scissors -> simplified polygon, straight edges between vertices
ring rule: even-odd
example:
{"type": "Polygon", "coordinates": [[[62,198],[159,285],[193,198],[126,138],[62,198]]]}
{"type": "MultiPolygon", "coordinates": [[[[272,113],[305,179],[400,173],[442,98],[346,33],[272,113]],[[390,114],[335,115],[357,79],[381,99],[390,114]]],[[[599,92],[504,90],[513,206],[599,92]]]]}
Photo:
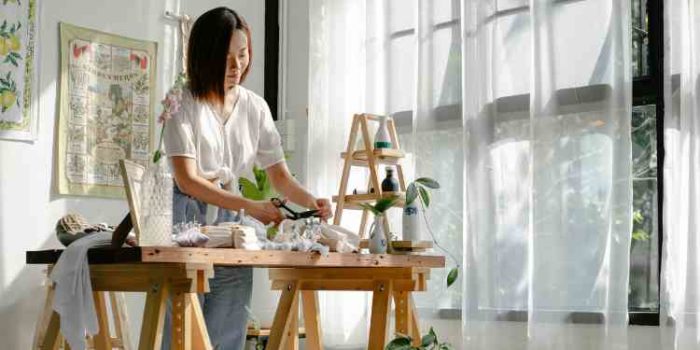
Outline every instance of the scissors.
{"type": "Polygon", "coordinates": [[[285,215],[287,218],[293,220],[304,219],[314,217],[320,217],[319,210],[312,210],[300,212],[297,212],[286,206],[285,201],[275,197],[270,199],[274,206],[284,210],[289,213],[285,215]]]}

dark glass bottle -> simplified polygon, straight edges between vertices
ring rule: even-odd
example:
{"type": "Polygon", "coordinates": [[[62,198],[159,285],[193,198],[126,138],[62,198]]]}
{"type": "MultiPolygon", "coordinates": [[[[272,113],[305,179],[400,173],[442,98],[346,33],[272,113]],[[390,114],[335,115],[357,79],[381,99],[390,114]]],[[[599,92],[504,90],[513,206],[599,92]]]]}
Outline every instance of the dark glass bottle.
{"type": "Polygon", "coordinates": [[[381,186],[383,192],[398,192],[399,190],[399,186],[398,182],[393,176],[393,168],[387,166],[386,171],[386,177],[382,182],[381,186]]]}

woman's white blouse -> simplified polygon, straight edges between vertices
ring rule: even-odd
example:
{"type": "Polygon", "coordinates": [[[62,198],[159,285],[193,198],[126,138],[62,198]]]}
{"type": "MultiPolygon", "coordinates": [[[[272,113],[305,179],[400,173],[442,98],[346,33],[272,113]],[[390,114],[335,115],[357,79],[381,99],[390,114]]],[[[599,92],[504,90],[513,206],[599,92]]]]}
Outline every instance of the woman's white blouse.
{"type": "Polygon", "coordinates": [[[239,85],[239,98],[225,123],[216,114],[210,104],[196,100],[187,88],[183,93],[180,108],[165,124],[164,139],[165,151],[168,157],[179,156],[196,159],[198,174],[207,179],[218,179],[227,188],[238,193],[238,177],[245,177],[254,181],[252,171],[254,163],[264,169],[285,159],[279,134],[275,126],[268,106],[264,99],[239,85]]]}

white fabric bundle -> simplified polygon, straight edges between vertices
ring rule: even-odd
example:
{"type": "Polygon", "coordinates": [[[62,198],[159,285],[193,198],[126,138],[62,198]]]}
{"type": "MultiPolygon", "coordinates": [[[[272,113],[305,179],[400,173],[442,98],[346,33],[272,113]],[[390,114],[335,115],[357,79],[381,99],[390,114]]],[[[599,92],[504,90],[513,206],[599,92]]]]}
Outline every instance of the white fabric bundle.
{"type": "Polygon", "coordinates": [[[318,240],[325,245],[329,246],[330,250],[343,253],[357,252],[360,244],[360,236],[340,226],[323,223],[321,225],[321,238],[318,240]]]}
{"type": "Polygon", "coordinates": [[[205,226],[200,229],[209,239],[205,246],[205,247],[210,248],[228,247],[232,247],[233,243],[232,236],[230,228],[226,227],[216,226],[205,226]]]}
{"type": "Polygon", "coordinates": [[[91,248],[111,245],[112,232],[107,231],[90,234],[73,242],[63,251],[49,278],[55,283],[55,291],[53,308],[60,316],[60,330],[72,349],[81,350],[85,349],[85,334],[96,335],[99,330],[92,292],[87,252],[91,248]]]}
{"type": "Polygon", "coordinates": [[[235,223],[229,223],[225,222],[219,224],[218,228],[223,228],[227,229],[232,241],[232,245],[234,248],[250,250],[261,250],[261,248],[255,228],[235,223]]]}
{"type": "Polygon", "coordinates": [[[184,227],[184,229],[180,232],[175,235],[174,240],[179,246],[188,247],[206,247],[209,241],[209,237],[205,235],[201,232],[199,227],[194,225],[189,227],[184,227]]]}

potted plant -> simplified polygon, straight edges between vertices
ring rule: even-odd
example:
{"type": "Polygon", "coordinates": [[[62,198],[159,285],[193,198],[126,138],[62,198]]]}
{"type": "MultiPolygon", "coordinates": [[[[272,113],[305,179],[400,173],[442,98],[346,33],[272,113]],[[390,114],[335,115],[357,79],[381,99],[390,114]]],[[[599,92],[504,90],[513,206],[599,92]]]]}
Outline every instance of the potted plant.
{"type": "Polygon", "coordinates": [[[239,186],[241,194],[245,198],[253,200],[268,200],[276,195],[266,174],[265,170],[254,166],[253,171],[255,179],[255,183],[252,181],[244,177],[239,178],[239,186]]]}
{"type": "Polygon", "coordinates": [[[439,189],[440,187],[439,183],[431,178],[421,177],[410,183],[406,190],[406,200],[403,212],[402,224],[403,228],[402,232],[403,240],[414,241],[420,240],[420,234],[419,209],[417,201],[419,199],[424,208],[428,208],[430,204],[430,189],[439,189]]]}
{"type": "MultiPolygon", "coordinates": [[[[243,177],[239,178],[239,190],[244,198],[258,201],[263,200],[267,200],[276,196],[276,194],[273,188],[265,170],[254,166],[253,170],[253,174],[255,178],[255,183],[249,179],[243,177]]],[[[267,238],[272,239],[276,236],[278,229],[276,226],[270,226],[267,230],[267,238]]]]}
{"type": "Polygon", "coordinates": [[[416,346],[411,346],[412,339],[406,335],[397,334],[397,337],[391,341],[386,345],[385,350],[452,350],[453,348],[451,344],[444,342],[439,342],[437,336],[432,327],[431,327],[428,334],[424,335],[421,339],[420,345],[416,346]]]}
{"type": "Polygon", "coordinates": [[[440,245],[432,231],[426,212],[431,202],[430,189],[440,189],[439,183],[435,180],[427,177],[421,177],[410,183],[407,188],[406,193],[406,201],[403,214],[403,240],[419,240],[420,236],[419,213],[421,213],[426,225],[427,230],[430,235],[434,245],[447,254],[456,263],[456,267],[453,267],[448,274],[447,279],[447,287],[450,287],[457,279],[460,265],[458,260],[446,249],[440,245]],[[423,210],[419,210],[418,203],[419,201],[423,210]]]}
{"type": "Polygon", "coordinates": [[[370,253],[375,254],[383,254],[387,252],[387,249],[391,249],[388,243],[389,241],[384,223],[385,217],[384,213],[396,203],[398,198],[397,196],[392,196],[379,199],[374,205],[366,203],[360,203],[361,207],[370,211],[374,214],[375,220],[370,228],[369,247],[370,253]]]}

